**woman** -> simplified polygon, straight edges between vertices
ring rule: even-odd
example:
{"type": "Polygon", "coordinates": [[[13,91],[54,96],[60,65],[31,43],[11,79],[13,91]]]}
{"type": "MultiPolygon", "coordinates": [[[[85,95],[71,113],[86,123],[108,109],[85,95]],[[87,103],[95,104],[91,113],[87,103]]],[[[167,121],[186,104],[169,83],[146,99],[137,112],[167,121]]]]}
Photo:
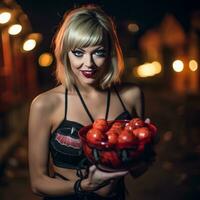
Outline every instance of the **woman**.
{"type": "Polygon", "coordinates": [[[81,144],[77,133],[79,129],[86,125],[90,124],[96,119],[104,119],[108,120],[121,119],[130,119],[137,116],[143,117],[142,94],[140,89],[136,86],[132,84],[120,84],[120,77],[123,71],[124,67],[121,49],[118,40],[113,22],[98,6],[88,5],[72,10],[66,14],[54,40],[55,48],[55,55],[57,63],[57,78],[60,85],[48,91],[41,94],[34,99],[31,105],[29,123],[29,160],[31,183],[34,193],[43,196],[47,199],[65,200],[72,199],[116,199],[124,199],[124,187],[123,178],[129,171],[107,173],[99,170],[86,160],[81,148],[81,144]],[[50,163],[52,164],[52,169],[50,170],[50,163]]]}

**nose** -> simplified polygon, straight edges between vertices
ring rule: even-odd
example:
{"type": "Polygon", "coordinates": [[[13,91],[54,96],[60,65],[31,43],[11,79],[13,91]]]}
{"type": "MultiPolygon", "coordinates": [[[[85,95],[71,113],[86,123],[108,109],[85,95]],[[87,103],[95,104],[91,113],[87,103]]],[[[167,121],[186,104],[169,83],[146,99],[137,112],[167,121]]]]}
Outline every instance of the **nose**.
{"type": "Polygon", "coordinates": [[[93,60],[92,54],[85,54],[84,63],[84,64],[86,67],[90,67],[93,66],[94,63],[93,60]]]}

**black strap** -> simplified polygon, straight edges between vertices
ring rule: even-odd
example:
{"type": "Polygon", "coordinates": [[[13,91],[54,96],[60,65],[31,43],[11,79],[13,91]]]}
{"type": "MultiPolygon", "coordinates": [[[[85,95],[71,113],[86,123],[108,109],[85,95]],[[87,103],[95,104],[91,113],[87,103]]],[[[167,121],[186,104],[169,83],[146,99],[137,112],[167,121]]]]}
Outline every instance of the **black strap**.
{"type": "Polygon", "coordinates": [[[55,172],[54,173],[54,178],[56,176],[62,178],[64,180],[69,180],[69,179],[59,173],[55,172]]]}
{"type": "Polygon", "coordinates": [[[128,111],[127,110],[120,96],[118,91],[117,90],[115,86],[113,86],[114,89],[122,105],[124,109],[124,111],[128,111]]]}
{"type": "Polygon", "coordinates": [[[107,120],[110,106],[110,98],[111,92],[110,94],[110,89],[108,89],[107,102],[106,111],[105,120],[107,120]]]}
{"type": "Polygon", "coordinates": [[[64,120],[68,119],[67,118],[67,113],[68,99],[68,91],[69,90],[65,89],[65,107],[64,120]]]}
{"type": "MultiPolygon", "coordinates": [[[[94,119],[88,109],[86,105],[80,92],[77,86],[75,84],[74,87],[82,103],[84,108],[88,115],[91,121],[94,122],[94,119]]],[[[107,120],[109,110],[110,100],[110,90],[108,89],[107,101],[107,105],[106,110],[105,119],[107,120]]]]}

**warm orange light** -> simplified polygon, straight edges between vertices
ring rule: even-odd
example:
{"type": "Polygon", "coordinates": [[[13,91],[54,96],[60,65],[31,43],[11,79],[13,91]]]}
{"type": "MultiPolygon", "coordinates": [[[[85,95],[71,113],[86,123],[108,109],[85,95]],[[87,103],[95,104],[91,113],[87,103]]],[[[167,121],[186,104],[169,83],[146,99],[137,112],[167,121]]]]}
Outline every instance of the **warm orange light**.
{"type": "Polygon", "coordinates": [[[154,65],[155,74],[159,74],[161,72],[162,68],[161,64],[157,61],[153,61],[155,62],[152,62],[153,67],[154,65]]]}
{"type": "Polygon", "coordinates": [[[146,77],[155,76],[155,75],[160,73],[162,71],[162,67],[160,63],[156,61],[155,61],[151,63],[144,63],[144,64],[137,67],[136,70],[136,75],[140,77],[146,77]]]}
{"type": "Polygon", "coordinates": [[[196,60],[190,60],[189,63],[189,67],[191,71],[196,71],[198,68],[198,64],[196,60]]]}
{"type": "Polygon", "coordinates": [[[184,65],[183,61],[179,60],[175,60],[172,65],[173,69],[175,72],[179,72],[183,71],[184,67],[184,65]]]}
{"type": "Polygon", "coordinates": [[[139,31],[139,26],[138,25],[134,23],[130,23],[128,26],[128,30],[131,32],[135,32],[139,31]]]}
{"type": "Polygon", "coordinates": [[[52,54],[48,53],[44,53],[42,54],[41,54],[38,60],[39,65],[43,67],[47,67],[51,65],[53,61],[53,57],[52,54]]]}

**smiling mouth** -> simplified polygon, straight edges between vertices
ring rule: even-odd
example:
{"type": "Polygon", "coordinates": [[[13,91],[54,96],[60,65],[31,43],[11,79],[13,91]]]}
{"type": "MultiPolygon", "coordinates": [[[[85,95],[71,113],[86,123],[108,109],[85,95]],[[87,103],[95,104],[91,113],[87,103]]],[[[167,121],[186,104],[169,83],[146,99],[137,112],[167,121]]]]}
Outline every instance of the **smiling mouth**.
{"type": "Polygon", "coordinates": [[[93,78],[97,71],[98,70],[81,70],[81,73],[87,78],[93,78]]]}

